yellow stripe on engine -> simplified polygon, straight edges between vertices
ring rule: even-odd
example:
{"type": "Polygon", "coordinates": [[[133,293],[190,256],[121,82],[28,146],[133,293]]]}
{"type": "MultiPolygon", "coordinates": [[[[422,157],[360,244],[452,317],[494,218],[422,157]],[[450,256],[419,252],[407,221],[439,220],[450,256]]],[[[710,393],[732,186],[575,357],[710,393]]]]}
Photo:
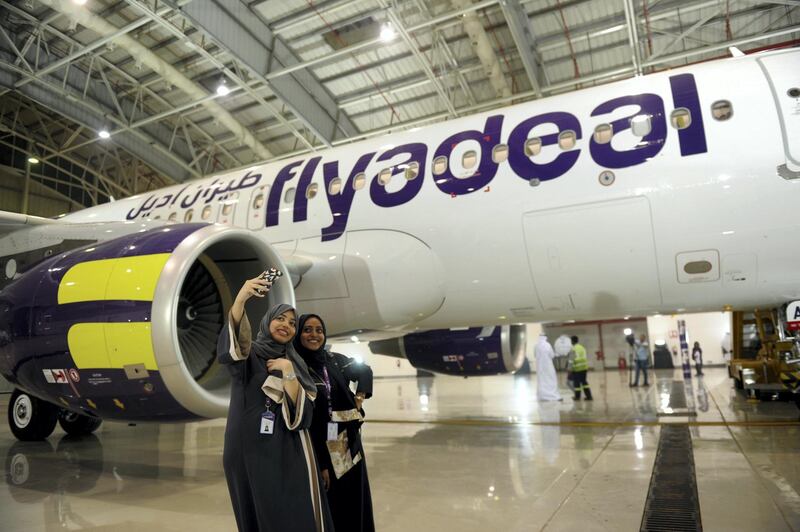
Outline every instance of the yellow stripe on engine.
{"type": "Polygon", "coordinates": [[[75,265],[68,270],[59,285],[58,294],[58,304],[79,302],[105,300],[123,300],[152,301],[156,285],[162,270],[169,257],[169,253],[147,255],[90,261],[75,265]]]}
{"type": "Polygon", "coordinates": [[[68,330],[68,346],[75,365],[79,369],[99,368],[120,369],[128,365],[143,364],[147,370],[158,370],[153,349],[151,335],[151,324],[147,322],[122,322],[120,323],[82,323],[74,325],[68,330]]]}

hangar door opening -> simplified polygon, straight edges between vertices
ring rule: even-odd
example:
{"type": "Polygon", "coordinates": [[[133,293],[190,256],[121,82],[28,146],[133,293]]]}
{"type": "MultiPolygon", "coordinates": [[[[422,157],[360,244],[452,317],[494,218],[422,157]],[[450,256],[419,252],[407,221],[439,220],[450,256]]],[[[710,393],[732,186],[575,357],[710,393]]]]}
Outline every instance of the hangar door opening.
{"type": "Polygon", "coordinates": [[[530,267],[544,310],[612,315],[633,314],[638,309],[645,309],[661,303],[661,298],[649,202],[645,196],[529,212],[522,216],[530,267]]]}

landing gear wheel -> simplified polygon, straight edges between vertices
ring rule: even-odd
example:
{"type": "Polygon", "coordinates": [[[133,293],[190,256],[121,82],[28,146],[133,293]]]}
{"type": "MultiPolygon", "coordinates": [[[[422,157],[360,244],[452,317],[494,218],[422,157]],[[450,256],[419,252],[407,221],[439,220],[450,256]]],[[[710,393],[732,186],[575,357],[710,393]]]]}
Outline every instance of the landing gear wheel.
{"type": "Polygon", "coordinates": [[[16,389],[12,394],[9,404],[8,413],[8,421],[12,432],[16,438],[22,441],[32,441],[45,439],[52,433],[55,427],[59,410],[56,406],[16,389]]]}
{"type": "Polygon", "coordinates": [[[87,416],[79,414],[66,410],[61,410],[58,416],[58,422],[64,431],[73,436],[80,436],[90,434],[102,425],[102,419],[87,416]]]}

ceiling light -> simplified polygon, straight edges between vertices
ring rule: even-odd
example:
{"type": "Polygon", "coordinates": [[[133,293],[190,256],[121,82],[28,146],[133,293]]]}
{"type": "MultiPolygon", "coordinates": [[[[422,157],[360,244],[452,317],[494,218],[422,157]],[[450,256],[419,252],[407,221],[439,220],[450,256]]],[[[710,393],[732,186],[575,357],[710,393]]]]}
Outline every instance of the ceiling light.
{"type": "Polygon", "coordinates": [[[216,89],[216,93],[220,96],[226,96],[230,93],[230,89],[227,86],[224,79],[223,79],[217,87],[216,89]]]}
{"type": "Polygon", "coordinates": [[[38,158],[34,156],[30,156],[27,160],[29,164],[37,164],[40,162],[38,158]]]}
{"type": "Polygon", "coordinates": [[[628,336],[632,334],[632,329],[629,328],[625,328],[623,331],[624,335],[628,336]]]}
{"type": "Polygon", "coordinates": [[[98,136],[102,139],[107,139],[111,136],[108,130],[104,129],[102,129],[98,132],[98,136]]]}
{"type": "Polygon", "coordinates": [[[396,35],[396,33],[390,23],[386,22],[381,26],[380,35],[380,39],[385,42],[393,40],[396,35]]]}
{"type": "Polygon", "coordinates": [[[81,6],[86,4],[87,0],[72,0],[73,3],[77,5],[81,6]]]}

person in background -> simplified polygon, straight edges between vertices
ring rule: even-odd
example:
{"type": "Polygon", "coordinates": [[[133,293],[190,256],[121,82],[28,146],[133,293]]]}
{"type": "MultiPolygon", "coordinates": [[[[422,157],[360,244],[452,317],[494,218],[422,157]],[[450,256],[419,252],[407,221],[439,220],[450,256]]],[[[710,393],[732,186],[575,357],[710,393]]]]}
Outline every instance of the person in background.
{"type": "Polygon", "coordinates": [[[590,387],[587,382],[588,364],[587,352],[584,346],[580,344],[578,336],[572,336],[571,339],[574,355],[571,361],[571,375],[574,386],[574,400],[580,400],[582,390],[587,401],[592,401],[593,399],[590,387]]]}
{"type": "Polygon", "coordinates": [[[314,314],[304,314],[298,321],[299,334],[294,341],[295,348],[307,365],[317,388],[317,396],[310,433],[319,463],[335,528],[340,531],[371,532],[375,530],[370,489],[360,431],[364,414],[362,407],[363,401],[372,396],[373,374],[369,367],[344,355],[326,350],[326,327],[321,317],[314,314]],[[355,395],[350,388],[350,382],[357,382],[355,395]]]}
{"type": "Polygon", "coordinates": [[[558,386],[555,368],[553,362],[555,353],[545,334],[541,334],[534,350],[536,361],[537,383],[537,397],[539,401],[558,401],[563,400],[558,392],[558,386]]]}
{"type": "Polygon", "coordinates": [[[699,342],[695,341],[692,352],[692,358],[695,362],[696,374],[698,376],[704,375],[702,368],[703,364],[702,351],[699,342]]]}
{"type": "Polygon", "coordinates": [[[639,383],[640,372],[644,374],[644,386],[649,386],[648,379],[648,375],[649,359],[650,355],[648,342],[645,334],[641,334],[639,339],[635,343],[635,353],[636,373],[633,385],[635,388],[639,383]]]}
{"type": "Polygon", "coordinates": [[[265,297],[271,285],[269,281],[256,277],[245,282],[235,299],[218,339],[217,359],[220,364],[227,366],[231,375],[231,396],[224,441],[223,465],[238,529],[244,532],[281,532],[289,530],[303,532],[324,532],[333,530],[332,518],[321,488],[322,481],[313,452],[309,433],[317,389],[302,358],[296,353],[291,342],[296,333],[295,310],[288,304],[275,304],[261,320],[256,338],[252,338],[251,327],[244,308],[248,299],[265,297]]]}

